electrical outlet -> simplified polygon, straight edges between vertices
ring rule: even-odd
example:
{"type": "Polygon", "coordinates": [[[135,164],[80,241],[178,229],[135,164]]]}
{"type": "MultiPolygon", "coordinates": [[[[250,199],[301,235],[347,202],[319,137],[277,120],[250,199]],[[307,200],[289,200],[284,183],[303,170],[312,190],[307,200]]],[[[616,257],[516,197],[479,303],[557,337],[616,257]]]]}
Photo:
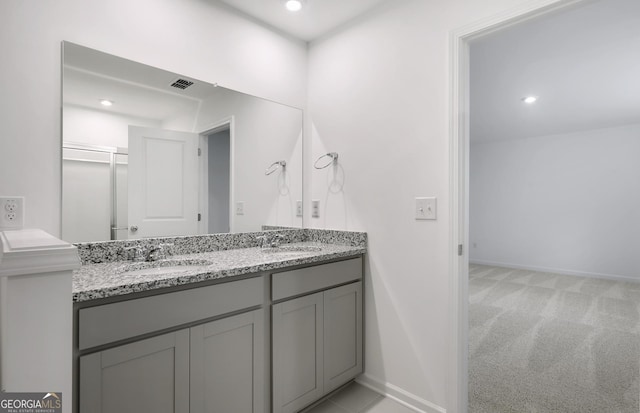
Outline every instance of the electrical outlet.
{"type": "Polygon", "coordinates": [[[302,200],[298,200],[297,202],[296,200],[296,217],[303,217],[303,204],[302,200]]]}
{"type": "Polygon", "coordinates": [[[427,198],[416,198],[415,201],[416,206],[415,209],[415,220],[434,220],[437,218],[436,197],[429,197],[427,198]]]}
{"type": "Polygon", "coordinates": [[[0,229],[19,229],[23,228],[24,222],[24,197],[0,197],[0,229]]]}
{"type": "Polygon", "coordinates": [[[244,215],[244,202],[242,201],[238,201],[240,202],[236,202],[236,215],[244,215]]]}
{"type": "Polygon", "coordinates": [[[320,216],[320,201],[318,200],[313,200],[312,203],[312,217],[315,218],[319,218],[320,216]]]}

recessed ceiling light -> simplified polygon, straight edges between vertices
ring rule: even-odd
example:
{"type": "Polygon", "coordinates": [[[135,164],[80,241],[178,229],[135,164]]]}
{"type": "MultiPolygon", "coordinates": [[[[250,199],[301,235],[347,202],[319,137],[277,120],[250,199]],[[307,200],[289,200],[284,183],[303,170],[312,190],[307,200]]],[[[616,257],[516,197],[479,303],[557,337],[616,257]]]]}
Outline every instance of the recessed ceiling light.
{"type": "Polygon", "coordinates": [[[535,96],[527,96],[523,98],[522,99],[522,100],[524,103],[531,104],[537,101],[538,98],[535,96]]]}
{"type": "Polygon", "coordinates": [[[113,105],[113,102],[109,100],[105,99],[100,100],[100,102],[103,106],[104,106],[108,107],[113,105]]]}
{"type": "Polygon", "coordinates": [[[302,1],[300,0],[287,0],[285,3],[285,7],[290,11],[294,12],[298,11],[302,9],[302,1]]]}

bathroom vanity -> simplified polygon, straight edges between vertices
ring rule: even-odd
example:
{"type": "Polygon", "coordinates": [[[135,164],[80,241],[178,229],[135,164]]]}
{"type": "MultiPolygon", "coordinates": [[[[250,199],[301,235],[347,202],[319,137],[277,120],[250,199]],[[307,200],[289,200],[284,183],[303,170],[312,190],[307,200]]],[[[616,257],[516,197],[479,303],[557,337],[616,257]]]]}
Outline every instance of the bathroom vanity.
{"type": "Polygon", "coordinates": [[[225,234],[229,244],[220,245],[219,235],[177,238],[169,240],[178,253],[153,262],[127,262],[119,260],[132,248],[166,245],[167,240],[119,241],[78,246],[85,265],[74,274],[74,412],[231,412],[238,413],[297,412],[362,373],[362,294],[363,256],[366,251],[366,235],[361,233],[346,241],[333,231],[295,230],[281,231],[285,244],[274,248],[256,248],[258,234],[225,234]],[[239,245],[245,248],[222,248],[239,245]]]}
{"type": "Polygon", "coordinates": [[[301,201],[303,197],[303,109],[252,96],[71,43],[63,42],[63,213],[62,238],[76,244],[83,265],[73,276],[73,412],[78,413],[174,412],[271,413],[297,412],[362,373],[362,286],[366,233],[291,228],[302,226],[301,201]],[[125,83],[128,91],[115,117],[109,108],[96,108],[95,90],[120,91],[125,83]],[[87,128],[99,113],[100,126],[114,132],[100,137],[87,128]]]}

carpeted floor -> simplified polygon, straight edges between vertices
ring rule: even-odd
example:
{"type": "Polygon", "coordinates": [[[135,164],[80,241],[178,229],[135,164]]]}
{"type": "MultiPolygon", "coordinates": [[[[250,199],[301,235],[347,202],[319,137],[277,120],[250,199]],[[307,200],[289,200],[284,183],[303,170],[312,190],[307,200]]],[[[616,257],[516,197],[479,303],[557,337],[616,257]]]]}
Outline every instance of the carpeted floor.
{"type": "Polygon", "coordinates": [[[469,413],[476,413],[636,413],[640,412],[640,312],[640,283],[623,282],[478,265],[471,265],[469,285],[469,413]]]}

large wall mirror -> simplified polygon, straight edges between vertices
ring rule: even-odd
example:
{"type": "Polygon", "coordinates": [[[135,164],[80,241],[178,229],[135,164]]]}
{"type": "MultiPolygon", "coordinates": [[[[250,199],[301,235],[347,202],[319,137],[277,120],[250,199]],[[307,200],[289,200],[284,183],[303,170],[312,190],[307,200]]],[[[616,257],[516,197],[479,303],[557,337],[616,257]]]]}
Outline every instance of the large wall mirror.
{"type": "Polygon", "coordinates": [[[302,227],[302,219],[295,206],[302,201],[302,110],[228,89],[71,43],[63,42],[63,165],[62,238],[70,242],[79,242],[232,232],[259,231],[263,225],[293,227],[302,227]]]}

